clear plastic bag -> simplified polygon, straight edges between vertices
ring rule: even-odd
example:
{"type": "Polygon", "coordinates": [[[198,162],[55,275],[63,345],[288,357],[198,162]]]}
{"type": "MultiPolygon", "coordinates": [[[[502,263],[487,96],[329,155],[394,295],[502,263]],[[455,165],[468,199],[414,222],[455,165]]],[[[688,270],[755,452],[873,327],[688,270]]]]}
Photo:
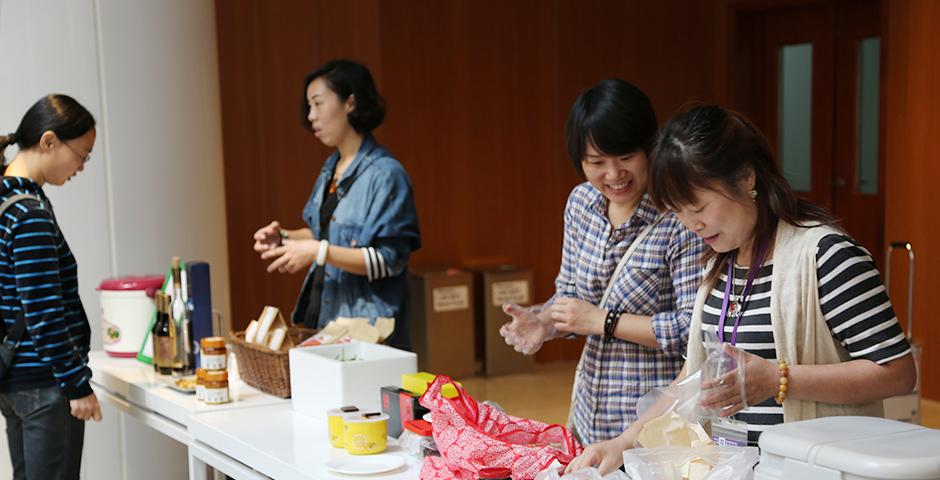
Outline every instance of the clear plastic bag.
{"type": "Polygon", "coordinates": [[[554,461],[551,466],[538,474],[534,480],[628,480],[628,477],[622,472],[618,470],[605,476],[601,476],[596,468],[591,467],[582,469],[568,474],[563,474],[564,467],[554,461]]]}
{"type": "MultiPolygon", "coordinates": [[[[740,404],[742,410],[747,408],[746,383],[746,368],[737,368],[745,364],[743,351],[718,342],[706,342],[706,360],[700,368],[700,385],[701,395],[707,395],[709,390],[716,389],[730,388],[736,390],[737,396],[736,403],[740,404]]],[[[718,409],[705,409],[700,407],[698,413],[703,416],[711,417],[719,415],[732,405],[727,405],[718,409]]]]}
{"type": "Polygon", "coordinates": [[[409,430],[405,429],[400,436],[398,440],[399,446],[408,454],[420,460],[429,455],[439,455],[433,437],[423,436],[409,430]]]}
{"type": "Polygon", "coordinates": [[[744,368],[737,368],[738,365],[743,365],[743,352],[736,349],[726,350],[720,342],[706,342],[707,359],[700,368],[689,374],[681,381],[674,385],[652,389],[637,401],[637,416],[643,416],[646,411],[652,408],[659,410],[656,415],[664,414],[671,410],[680,416],[695,422],[702,422],[718,415],[731,405],[716,409],[705,408],[700,403],[703,397],[710,389],[705,387],[710,385],[712,389],[723,388],[733,388],[737,390],[742,409],[747,408],[746,399],[746,377],[744,368]]]}
{"type": "Polygon", "coordinates": [[[702,459],[713,466],[710,472],[704,475],[703,480],[737,480],[753,478],[753,468],[759,458],[758,447],[740,447],[708,446],[706,447],[661,447],[653,449],[640,448],[624,451],[624,468],[630,480],[683,480],[683,466],[696,459],[702,459]]]}

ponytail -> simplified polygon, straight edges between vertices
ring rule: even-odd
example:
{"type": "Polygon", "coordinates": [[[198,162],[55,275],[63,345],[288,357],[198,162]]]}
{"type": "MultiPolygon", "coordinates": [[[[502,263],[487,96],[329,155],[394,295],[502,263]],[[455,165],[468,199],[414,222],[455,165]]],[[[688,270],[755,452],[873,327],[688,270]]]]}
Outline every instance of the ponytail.
{"type": "Polygon", "coordinates": [[[0,162],[5,165],[6,161],[4,153],[6,148],[11,145],[17,143],[17,136],[15,132],[4,136],[0,135],[0,162]]]}

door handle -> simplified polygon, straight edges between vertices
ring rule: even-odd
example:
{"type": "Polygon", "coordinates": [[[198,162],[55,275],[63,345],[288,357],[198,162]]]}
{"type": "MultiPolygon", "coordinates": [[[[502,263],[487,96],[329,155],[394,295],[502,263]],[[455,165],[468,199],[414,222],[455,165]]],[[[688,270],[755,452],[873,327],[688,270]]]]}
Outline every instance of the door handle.
{"type": "Polygon", "coordinates": [[[843,179],[839,177],[836,177],[833,181],[833,186],[836,188],[844,188],[847,184],[847,182],[843,179]]]}

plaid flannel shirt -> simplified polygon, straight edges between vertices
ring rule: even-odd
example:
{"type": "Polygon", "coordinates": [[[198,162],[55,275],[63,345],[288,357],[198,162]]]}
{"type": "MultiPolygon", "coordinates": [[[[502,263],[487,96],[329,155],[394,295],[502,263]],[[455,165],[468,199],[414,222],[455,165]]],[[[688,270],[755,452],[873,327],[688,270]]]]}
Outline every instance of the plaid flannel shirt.
{"type": "Polygon", "coordinates": [[[587,182],[575,187],[569,197],[565,212],[565,231],[561,266],[556,281],[556,292],[549,303],[560,297],[572,297],[587,301],[604,309],[614,309],[627,313],[652,317],[652,327],[660,348],[653,348],[617,339],[607,342],[601,336],[593,335],[587,337],[579,372],[576,379],[573,417],[575,429],[585,445],[619,436],[636,417],[636,401],[651,389],[667,385],[676,377],[683,365],[694,299],[701,280],[702,241],[684,226],[673,213],[667,213],[635,250],[615,282],[605,305],[599,304],[618,263],[638,234],[661,214],[645,194],[633,215],[621,225],[613,228],[606,215],[607,199],[587,182]]]}

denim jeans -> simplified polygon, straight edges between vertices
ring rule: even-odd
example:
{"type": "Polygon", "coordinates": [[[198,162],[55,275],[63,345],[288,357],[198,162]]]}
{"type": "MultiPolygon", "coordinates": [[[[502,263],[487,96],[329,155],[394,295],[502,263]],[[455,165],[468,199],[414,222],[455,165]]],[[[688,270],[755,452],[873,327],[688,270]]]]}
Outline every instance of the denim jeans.
{"type": "Polygon", "coordinates": [[[84,422],[72,416],[69,402],[60,388],[54,385],[11,392],[0,392],[0,409],[6,421],[6,431],[11,461],[14,472],[14,480],[79,480],[84,434],[84,422]]]}

